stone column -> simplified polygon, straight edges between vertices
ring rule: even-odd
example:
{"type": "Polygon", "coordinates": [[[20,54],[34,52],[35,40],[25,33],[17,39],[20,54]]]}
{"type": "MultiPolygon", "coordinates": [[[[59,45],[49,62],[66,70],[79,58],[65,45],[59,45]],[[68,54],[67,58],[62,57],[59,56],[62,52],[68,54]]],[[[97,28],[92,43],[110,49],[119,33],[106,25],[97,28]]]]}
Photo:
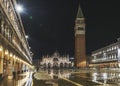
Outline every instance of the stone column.
{"type": "Polygon", "coordinates": [[[16,66],[15,64],[16,72],[18,75],[19,67],[19,63],[20,62],[16,61],[16,66]]]}
{"type": "Polygon", "coordinates": [[[3,70],[3,58],[0,57],[0,78],[2,78],[3,70]]]}
{"type": "Polygon", "coordinates": [[[21,63],[21,73],[24,73],[24,68],[23,70],[24,66],[22,62],[21,63]]]}
{"type": "Polygon", "coordinates": [[[21,61],[21,73],[23,73],[23,63],[21,61]]]}
{"type": "Polygon", "coordinates": [[[3,51],[1,47],[0,49],[0,80],[3,76],[3,59],[4,55],[3,57],[3,51]]]}
{"type": "Polygon", "coordinates": [[[19,75],[20,73],[20,62],[18,62],[18,69],[17,70],[19,75]]]}
{"type": "Polygon", "coordinates": [[[13,61],[12,57],[9,57],[9,58],[8,62],[9,60],[8,65],[8,79],[13,79],[13,61]]]}
{"type": "Polygon", "coordinates": [[[18,62],[16,60],[15,58],[14,67],[15,78],[17,78],[18,70],[18,62]]]}
{"type": "Polygon", "coordinates": [[[20,61],[19,66],[19,73],[22,73],[22,63],[20,61]]]}
{"type": "Polygon", "coordinates": [[[25,72],[27,72],[27,65],[25,63],[25,72]]]}
{"type": "Polygon", "coordinates": [[[13,78],[16,78],[16,74],[15,67],[16,64],[15,57],[14,55],[13,62],[12,70],[13,74],[13,78]]]}

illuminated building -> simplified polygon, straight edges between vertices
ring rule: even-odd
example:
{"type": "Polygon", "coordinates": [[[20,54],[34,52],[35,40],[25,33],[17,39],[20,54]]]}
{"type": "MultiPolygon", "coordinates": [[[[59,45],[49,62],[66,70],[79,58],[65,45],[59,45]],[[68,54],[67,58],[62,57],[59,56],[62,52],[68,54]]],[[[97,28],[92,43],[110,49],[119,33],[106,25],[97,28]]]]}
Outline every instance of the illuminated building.
{"type": "Polygon", "coordinates": [[[68,68],[73,66],[73,64],[69,59],[69,55],[67,55],[59,56],[61,55],[57,52],[54,53],[54,54],[50,56],[48,55],[42,57],[42,61],[40,63],[41,66],[45,68],[68,68]]]}
{"type": "Polygon", "coordinates": [[[86,52],[85,45],[85,21],[84,17],[82,13],[82,11],[79,5],[77,16],[75,23],[75,66],[78,67],[82,68],[86,67],[86,53],[85,50],[86,52]]]}
{"type": "Polygon", "coordinates": [[[3,76],[7,76],[9,78],[7,79],[12,79],[13,77],[12,71],[13,72],[17,74],[18,73],[24,72],[28,70],[33,66],[31,66],[32,64],[32,54],[29,48],[28,42],[26,38],[25,39],[25,34],[23,26],[20,15],[19,14],[15,9],[16,4],[16,0],[0,0],[0,78],[5,77],[3,76]]]}
{"type": "Polygon", "coordinates": [[[113,43],[107,46],[97,50],[93,51],[92,54],[91,63],[89,65],[90,67],[105,68],[116,68],[120,67],[120,38],[117,39],[119,40],[115,43],[113,43]]]}

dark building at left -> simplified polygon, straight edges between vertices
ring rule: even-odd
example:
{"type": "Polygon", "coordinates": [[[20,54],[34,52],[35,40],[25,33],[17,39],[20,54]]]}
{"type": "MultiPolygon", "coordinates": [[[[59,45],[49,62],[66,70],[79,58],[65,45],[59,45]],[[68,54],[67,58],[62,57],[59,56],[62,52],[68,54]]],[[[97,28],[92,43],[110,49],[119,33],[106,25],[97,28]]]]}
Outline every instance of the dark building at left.
{"type": "Polygon", "coordinates": [[[21,19],[20,15],[19,14],[15,9],[15,7],[17,4],[16,0],[0,0],[0,78],[5,77],[5,76],[9,78],[7,79],[12,79],[13,77],[13,72],[17,74],[18,73],[25,72],[29,70],[31,67],[32,69],[32,52],[30,51],[28,42],[25,36],[26,36],[23,25],[21,19]]]}

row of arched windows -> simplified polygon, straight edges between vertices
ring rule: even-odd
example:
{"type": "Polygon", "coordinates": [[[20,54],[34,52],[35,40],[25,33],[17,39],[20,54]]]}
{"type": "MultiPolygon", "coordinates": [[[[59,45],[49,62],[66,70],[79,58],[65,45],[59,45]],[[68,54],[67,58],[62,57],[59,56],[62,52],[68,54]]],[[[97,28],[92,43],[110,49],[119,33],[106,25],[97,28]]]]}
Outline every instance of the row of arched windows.
{"type": "Polygon", "coordinates": [[[94,55],[94,60],[92,61],[98,62],[103,61],[101,62],[105,61],[103,62],[108,61],[117,60],[118,58],[118,57],[117,53],[112,53],[108,54],[102,54],[95,56],[94,55]],[[96,59],[96,57],[97,57],[97,58],[96,59]]]}
{"type": "Polygon", "coordinates": [[[7,39],[11,42],[12,42],[12,36],[13,32],[10,26],[5,19],[1,12],[0,13],[0,33],[7,39]]]}
{"type": "Polygon", "coordinates": [[[9,0],[2,0],[3,5],[5,9],[4,8],[5,12],[8,12],[5,14],[8,14],[8,16],[10,20],[10,21],[13,25],[13,26],[17,31],[18,35],[21,36],[21,33],[19,32],[21,32],[19,27],[17,26],[19,25],[17,20],[17,16],[14,11],[16,9],[13,9],[13,7],[11,3],[13,3],[9,0]]]}
{"type": "Polygon", "coordinates": [[[3,5],[6,9],[6,11],[9,15],[9,16],[13,21],[14,19],[14,13],[12,9],[12,7],[10,1],[11,0],[2,0],[3,5]]]}
{"type": "Polygon", "coordinates": [[[0,8],[4,10],[4,13],[1,13],[0,11],[0,33],[14,45],[22,52],[23,52],[29,56],[29,52],[27,51],[29,51],[29,47],[27,46],[26,39],[23,33],[21,32],[23,32],[21,26],[20,28],[21,24],[19,21],[19,16],[16,11],[15,8],[15,6],[16,2],[14,5],[14,0],[0,0],[2,1],[2,5],[1,3],[2,8],[0,8]]]}

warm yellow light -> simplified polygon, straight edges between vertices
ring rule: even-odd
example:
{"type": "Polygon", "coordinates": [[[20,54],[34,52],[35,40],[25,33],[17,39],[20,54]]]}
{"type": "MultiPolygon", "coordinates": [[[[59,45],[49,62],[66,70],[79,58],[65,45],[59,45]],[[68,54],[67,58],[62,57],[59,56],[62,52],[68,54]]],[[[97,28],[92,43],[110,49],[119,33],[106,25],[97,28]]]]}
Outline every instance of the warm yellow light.
{"type": "Polygon", "coordinates": [[[11,58],[13,56],[11,52],[10,55],[11,58]]]}
{"type": "Polygon", "coordinates": [[[18,60],[19,61],[20,61],[19,57],[18,60]]]}
{"type": "Polygon", "coordinates": [[[0,49],[1,52],[3,50],[1,46],[0,49]]]}
{"type": "Polygon", "coordinates": [[[120,63],[118,65],[120,68],[120,63]]]}
{"type": "Polygon", "coordinates": [[[16,60],[18,60],[18,57],[16,57],[16,60]]]}
{"type": "Polygon", "coordinates": [[[15,55],[13,57],[15,60],[15,55]]]}
{"type": "Polygon", "coordinates": [[[8,50],[5,50],[5,55],[8,55],[8,50]]]}

